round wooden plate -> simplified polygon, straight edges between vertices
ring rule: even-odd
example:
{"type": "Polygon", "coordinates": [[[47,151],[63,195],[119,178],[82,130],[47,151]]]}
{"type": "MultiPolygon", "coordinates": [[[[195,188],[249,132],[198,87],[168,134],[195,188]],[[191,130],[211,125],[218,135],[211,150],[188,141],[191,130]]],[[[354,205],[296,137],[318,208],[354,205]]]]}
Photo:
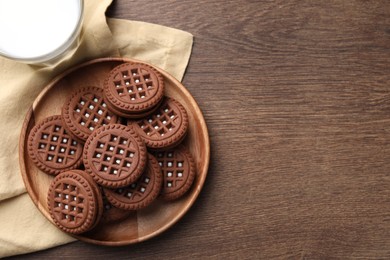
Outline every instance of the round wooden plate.
{"type": "MultiPolygon", "coordinates": [[[[160,234],[179,220],[188,210],[195,201],[205,181],[209,164],[210,150],[207,127],[202,114],[195,100],[182,84],[166,72],[156,67],[162,74],[166,84],[165,95],[174,98],[183,104],[189,116],[189,131],[184,143],[194,157],[197,169],[197,174],[194,184],[189,192],[179,200],[172,202],[165,202],[159,199],[145,209],[134,212],[129,218],[121,222],[108,225],[102,225],[89,232],[74,237],[80,240],[91,243],[111,246],[124,245],[140,242],[160,234]]],[[[81,64],[63,73],[50,82],[39,95],[27,113],[21,133],[19,149],[21,172],[27,191],[35,204],[45,217],[53,223],[49,214],[46,200],[49,184],[53,177],[42,172],[33,164],[28,155],[26,148],[28,134],[35,123],[51,115],[60,114],[62,105],[71,92],[79,88],[90,85],[101,86],[108,72],[119,64],[136,60],[120,58],[101,58],[81,64]]]]}

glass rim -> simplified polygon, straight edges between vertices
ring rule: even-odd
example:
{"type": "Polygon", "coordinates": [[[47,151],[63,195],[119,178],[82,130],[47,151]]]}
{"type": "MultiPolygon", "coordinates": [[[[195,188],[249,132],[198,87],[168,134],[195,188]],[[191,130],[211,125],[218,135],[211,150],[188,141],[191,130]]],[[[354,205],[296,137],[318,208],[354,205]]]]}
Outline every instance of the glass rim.
{"type": "Polygon", "coordinates": [[[79,0],[79,7],[78,19],[77,24],[72,32],[69,36],[66,41],[65,41],[55,49],[45,54],[37,56],[27,57],[15,56],[17,55],[11,55],[0,50],[0,56],[2,56],[13,60],[18,61],[24,62],[32,64],[47,62],[56,58],[67,51],[67,50],[74,42],[78,37],[81,30],[82,25],[84,16],[84,0],[79,0]]]}

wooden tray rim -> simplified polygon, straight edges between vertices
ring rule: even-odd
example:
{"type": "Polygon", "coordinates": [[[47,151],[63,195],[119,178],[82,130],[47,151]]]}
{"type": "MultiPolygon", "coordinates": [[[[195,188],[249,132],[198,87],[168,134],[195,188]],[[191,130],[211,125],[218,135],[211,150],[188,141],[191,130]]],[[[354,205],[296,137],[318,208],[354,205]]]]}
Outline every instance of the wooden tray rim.
{"type": "Polygon", "coordinates": [[[105,58],[97,58],[80,64],[66,70],[52,79],[36,98],[27,112],[23,123],[19,141],[19,162],[22,178],[27,191],[33,202],[42,214],[54,225],[48,213],[47,213],[37,197],[31,185],[28,181],[29,177],[25,166],[26,164],[24,159],[25,139],[34,108],[38,105],[40,101],[60,80],[78,69],[100,62],[109,62],[113,61],[122,62],[143,62],[155,68],[167,78],[177,85],[179,85],[182,92],[192,103],[198,117],[199,122],[202,129],[200,130],[204,133],[205,157],[206,160],[203,164],[202,168],[198,169],[200,178],[198,186],[192,194],[189,203],[185,204],[181,211],[173,218],[162,227],[147,235],[133,239],[118,241],[102,241],[93,239],[79,235],[68,234],[79,240],[94,244],[110,246],[120,246],[132,244],[144,241],[156,236],[162,233],[168,229],[184,216],[196,200],[200,192],[204,185],[205,180],[207,176],[210,158],[210,141],[207,126],[202,113],[196,101],[187,89],[175,78],[170,74],[164,70],[146,62],[135,59],[111,57],[107,57],[105,58]]]}

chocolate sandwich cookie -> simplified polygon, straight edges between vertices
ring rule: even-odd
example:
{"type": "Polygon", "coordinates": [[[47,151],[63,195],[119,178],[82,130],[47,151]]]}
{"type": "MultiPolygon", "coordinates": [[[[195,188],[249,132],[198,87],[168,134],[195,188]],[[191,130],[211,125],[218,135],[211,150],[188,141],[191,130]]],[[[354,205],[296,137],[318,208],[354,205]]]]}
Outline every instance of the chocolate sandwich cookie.
{"type": "Polygon", "coordinates": [[[188,128],[188,116],[184,107],[177,101],[171,98],[166,97],[159,108],[148,117],[137,121],[128,121],[128,125],[132,125],[137,132],[144,141],[147,147],[156,150],[166,149],[171,148],[179,144],[185,138],[188,128]]]}
{"type": "Polygon", "coordinates": [[[107,107],[110,111],[119,116],[124,118],[131,119],[137,119],[148,116],[149,115],[154,112],[158,108],[162,101],[162,99],[157,105],[153,107],[149,110],[145,111],[141,113],[131,114],[127,114],[124,112],[118,110],[114,107],[108,102],[107,103],[107,107]]]}
{"type": "Polygon", "coordinates": [[[36,166],[44,172],[53,175],[55,175],[65,171],[77,168],[82,164],[82,155],[83,147],[80,142],[76,140],[67,132],[59,115],[51,116],[41,121],[31,129],[28,139],[28,154],[36,166]]]}
{"type": "Polygon", "coordinates": [[[65,125],[71,134],[81,141],[85,141],[92,132],[92,131],[101,126],[113,123],[119,123],[120,118],[118,116],[107,109],[107,104],[103,97],[103,89],[91,86],[82,88],[76,91],[67,99],[62,108],[62,117],[65,125]]]}
{"type": "Polygon", "coordinates": [[[103,195],[103,213],[100,222],[101,225],[112,223],[117,223],[129,217],[133,212],[128,210],[121,209],[114,206],[108,201],[105,195],[103,195]]]}
{"type": "Polygon", "coordinates": [[[183,145],[181,145],[175,148],[165,151],[158,152],[154,153],[162,170],[163,176],[163,186],[161,191],[161,195],[163,199],[168,200],[173,200],[177,199],[185,194],[190,188],[194,180],[196,174],[195,165],[194,161],[191,155],[183,145]]]}
{"type": "Polygon", "coordinates": [[[113,189],[104,189],[105,194],[110,203],[116,207],[127,210],[137,210],[145,207],[149,205],[157,198],[160,192],[162,184],[162,176],[161,169],[158,164],[157,160],[153,156],[149,154],[147,167],[145,171],[137,181],[124,188],[113,189]]]}
{"type": "Polygon", "coordinates": [[[79,234],[91,230],[99,221],[103,211],[103,207],[102,196],[99,188],[89,175],[83,171],[77,170],[73,170],[64,172],[56,176],[50,185],[48,195],[48,207],[50,215],[56,225],[63,231],[74,234],[79,234]]]}
{"type": "Polygon", "coordinates": [[[159,104],[163,97],[164,87],[164,83],[162,75],[155,69],[150,66],[143,63],[124,63],[114,68],[109,74],[104,83],[104,93],[107,101],[114,111],[119,111],[122,115],[130,118],[141,117],[147,112],[152,110],[152,108],[159,104]]]}
{"type": "Polygon", "coordinates": [[[84,165],[87,173],[91,175],[96,182],[102,186],[113,188],[126,186],[135,181],[140,177],[144,170],[146,164],[147,158],[146,148],[142,140],[131,127],[126,126],[119,124],[110,124],[99,128],[94,131],[87,140],[84,146],[83,159],[84,165]]]}

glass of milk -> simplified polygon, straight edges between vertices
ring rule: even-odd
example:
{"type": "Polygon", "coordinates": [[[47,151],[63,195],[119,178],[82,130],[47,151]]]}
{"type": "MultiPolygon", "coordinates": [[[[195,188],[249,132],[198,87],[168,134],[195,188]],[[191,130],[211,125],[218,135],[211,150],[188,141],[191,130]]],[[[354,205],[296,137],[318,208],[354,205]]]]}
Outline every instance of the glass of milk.
{"type": "Polygon", "coordinates": [[[78,44],[80,32],[82,27],[84,5],[83,0],[0,0],[0,55],[10,59],[30,64],[45,65],[51,65],[60,59],[66,54],[75,50],[78,44]]]}

